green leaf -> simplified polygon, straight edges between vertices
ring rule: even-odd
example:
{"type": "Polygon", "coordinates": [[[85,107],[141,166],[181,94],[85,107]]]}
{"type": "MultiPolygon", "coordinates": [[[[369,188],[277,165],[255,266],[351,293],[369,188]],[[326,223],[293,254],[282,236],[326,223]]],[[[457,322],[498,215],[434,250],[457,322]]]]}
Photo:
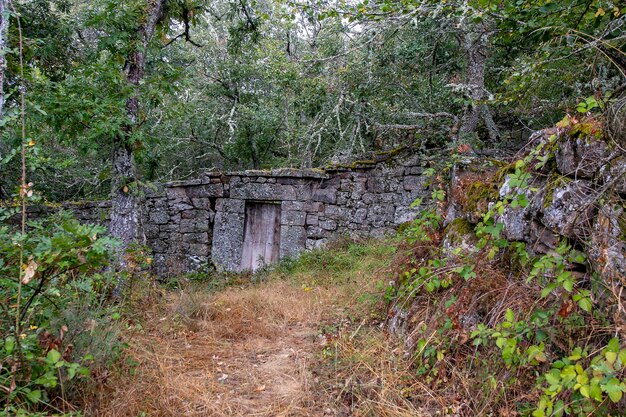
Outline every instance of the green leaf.
{"type": "Polygon", "coordinates": [[[507,309],[505,315],[505,319],[509,322],[513,322],[515,321],[515,317],[514,313],[511,309],[507,309]]]}
{"type": "Polygon", "coordinates": [[[61,359],[61,355],[57,350],[53,349],[49,351],[47,355],[47,361],[52,364],[56,364],[61,359]]]}
{"type": "Polygon", "coordinates": [[[560,374],[559,370],[554,369],[545,375],[545,377],[546,381],[551,385],[559,385],[561,380],[560,374]]]}
{"type": "Polygon", "coordinates": [[[587,398],[590,398],[590,386],[588,385],[582,385],[579,389],[580,394],[587,398]]]}
{"type": "Polygon", "coordinates": [[[6,340],[5,338],[4,348],[8,355],[11,355],[14,349],[15,343],[13,339],[11,338],[7,338],[6,340]]]}
{"type": "Polygon", "coordinates": [[[623,393],[626,388],[623,383],[620,382],[617,378],[613,378],[603,385],[601,385],[602,391],[606,392],[611,400],[615,403],[619,402],[621,400],[623,393]]]}
{"type": "Polygon", "coordinates": [[[567,280],[563,282],[562,285],[565,290],[569,292],[572,292],[573,288],[573,284],[572,281],[567,280]]]}
{"type": "Polygon", "coordinates": [[[615,338],[612,338],[609,342],[606,349],[609,351],[614,352],[619,352],[620,348],[620,344],[619,339],[615,338]]]}
{"type": "Polygon", "coordinates": [[[599,402],[603,401],[602,400],[602,392],[600,387],[598,383],[598,379],[594,378],[591,383],[589,391],[590,397],[599,402]]]}
{"type": "Polygon", "coordinates": [[[579,307],[584,311],[589,313],[590,312],[591,312],[592,307],[592,303],[590,299],[585,297],[586,298],[581,298],[578,302],[579,307]]]}
{"type": "Polygon", "coordinates": [[[610,365],[613,365],[617,359],[617,353],[611,351],[607,351],[605,354],[606,360],[610,365]]]}
{"type": "Polygon", "coordinates": [[[41,401],[42,397],[42,391],[40,390],[31,390],[33,391],[28,391],[26,394],[28,401],[34,404],[38,403],[41,401]]]}

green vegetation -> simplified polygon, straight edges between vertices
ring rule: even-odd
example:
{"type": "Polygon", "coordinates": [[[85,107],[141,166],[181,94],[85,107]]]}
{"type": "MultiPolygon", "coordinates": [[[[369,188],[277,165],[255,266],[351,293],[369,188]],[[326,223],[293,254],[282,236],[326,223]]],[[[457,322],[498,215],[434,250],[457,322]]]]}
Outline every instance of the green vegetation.
{"type": "Polygon", "coordinates": [[[104,370],[114,362],[123,349],[123,343],[119,338],[122,327],[116,307],[107,303],[112,285],[112,276],[99,272],[110,256],[114,241],[100,235],[106,231],[101,226],[82,225],[63,212],[44,220],[31,222],[27,233],[13,232],[6,226],[0,228],[0,272],[2,309],[0,315],[0,328],[2,332],[0,343],[0,386],[5,387],[1,415],[27,415],[26,411],[52,407],[64,408],[63,401],[70,401],[80,395],[81,387],[92,373],[104,370]]]}
{"type": "MultiPolygon", "coordinates": [[[[499,218],[508,210],[531,208],[533,196],[543,195],[544,206],[553,203],[555,189],[571,179],[554,173],[559,137],[564,134],[585,142],[605,141],[611,106],[623,100],[626,83],[626,7],[616,0],[304,0],[0,0],[0,416],[71,414],[108,388],[108,376],[127,389],[141,353],[128,339],[137,332],[167,359],[169,345],[140,330],[143,324],[178,318],[167,338],[183,337],[177,351],[188,349],[187,332],[201,325],[216,333],[204,348],[229,354],[220,343],[250,335],[268,338],[303,321],[309,329],[322,322],[322,360],[335,375],[335,382],[318,385],[342,400],[349,413],[414,415],[435,410],[452,415],[609,416],[625,414],[626,356],[621,291],[616,294],[617,282],[603,282],[580,250],[590,242],[563,241],[546,253],[531,253],[523,243],[506,241],[499,218]],[[172,279],[164,289],[152,284],[150,250],[137,244],[142,198],[153,183],[199,177],[207,168],[267,170],[278,167],[355,169],[390,160],[401,152],[424,154],[433,200],[416,221],[402,226],[394,243],[341,241],[328,250],[316,250],[250,277],[200,273],[172,279]],[[64,213],[32,219],[26,208],[46,201],[59,209],[61,201],[112,200],[110,227],[82,224],[64,213]],[[516,154],[535,130],[552,126],[522,159],[486,160],[491,169],[473,165],[459,185],[448,189],[449,174],[475,152],[516,154]],[[472,217],[444,226],[443,212],[452,198],[472,217]],[[404,334],[405,340],[387,339],[381,325],[404,334]],[[289,302],[271,296],[275,290],[287,292],[289,302]],[[178,297],[178,307],[168,310],[168,297],[178,297]],[[543,189],[534,188],[536,179],[548,179],[543,189]],[[348,311],[336,312],[341,302],[351,303],[348,311]],[[506,180],[508,195],[500,196],[500,184],[506,180]],[[273,314],[267,324],[258,319],[268,311],[273,314]],[[328,295],[340,287],[341,297],[328,295]]],[[[174,387],[154,369],[177,369],[144,356],[152,371],[140,369],[164,387],[157,400],[173,397],[164,388],[172,388],[179,401],[193,377],[174,387]]],[[[144,404],[145,398],[126,406],[138,413],[178,413],[189,401],[144,404]]],[[[615,194],[606,201],[623,211],[623,196],[615,194]]],[[[205,402],[200,409],[217,416],[221,408],[205,402]]],[[[622,212],[616,222],[624,240],[626,223],[622,212]]],[[[610,152],[623,152],[618,143],[606,141],[610,152]]],[[[137,392],[146,398],[152,387],[148,383],[137,392]]],[[[228,394],[212,385],[216,397],[228,394]]]]}

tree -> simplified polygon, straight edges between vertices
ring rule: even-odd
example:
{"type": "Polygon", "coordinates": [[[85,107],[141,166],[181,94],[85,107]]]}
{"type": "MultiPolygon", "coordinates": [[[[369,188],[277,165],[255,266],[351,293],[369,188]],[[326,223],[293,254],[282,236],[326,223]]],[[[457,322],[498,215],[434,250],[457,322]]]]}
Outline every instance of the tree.
{"type": "MultiPolygon", "coordinates": [[[[128,121],[114,140],[113,150],[112,193],[112,201],[111,216],[109,228],[111,235],[121,240],[123,250],[138,238],[140,215],[138,181],[132,137],[139,123],[139,95],[138,88],[145,75],[146,56],[149,44],[153,37],[157,26],[165,19],[165,0],[147,0],[139,7],[138,24],[136,33],[131,34],[130,45],[123,69],[124,76],[134,90],[126,101],[126,109],[128,121]]],[[[124,256],[119,256],[120,266],[125,266],[124,256]]]]}
{"type": "Polygon", "coordinates": [[[5,74],[7,66],[6,56],[7,48],[7,38],[10,16],[10,11],[6,0],[0,0],[0,121],[3,116],[5,98],[4,92],[5,74]]]}

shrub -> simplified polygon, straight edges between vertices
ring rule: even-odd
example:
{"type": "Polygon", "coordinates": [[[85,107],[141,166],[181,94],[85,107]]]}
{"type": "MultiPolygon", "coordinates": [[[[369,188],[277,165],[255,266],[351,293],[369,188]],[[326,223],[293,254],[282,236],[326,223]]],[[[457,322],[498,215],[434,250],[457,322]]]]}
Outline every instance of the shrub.
{"type": "Polygon", "coordinates": [[[112,275],[102,272],[108,261],[116,241],[102,236],[106,230],[102,226],[81,224],[67,213],[61,212],[42,220],[29,222],[26,233],[16,232],[7,226],[0,227],[0,386],[0,401],[4,406],[0,415],[16,415],[48,410],[61,400],[65,403],[75,392],[74,381],[88,378],[92,372],[97,373],[110,362],[122,348],[116,331],[119,317],[114,307],[107,307],[109,294],[114,285],[112,275]]]}

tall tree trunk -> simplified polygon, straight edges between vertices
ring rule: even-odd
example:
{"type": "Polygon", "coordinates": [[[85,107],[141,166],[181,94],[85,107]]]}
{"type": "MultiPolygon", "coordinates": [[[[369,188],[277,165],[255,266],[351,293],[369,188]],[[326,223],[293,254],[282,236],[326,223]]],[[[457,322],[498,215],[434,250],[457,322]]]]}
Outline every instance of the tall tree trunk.
{"type": "Polygon", "coordinates": [[[490,33],[486,23],[481,23],[467,28],[461,32],[461,43],[466,55],[467,65],[465,82],[468,86],[471,103],[467,106],[463,115],[458,133],[460,138],[475,133],[482,118],[487,129],[492,142],[496,142],[499,138],[499,133],[488,106],[482,102],[484,101],[486,96],[485,79],[485,71],[490,37],[490,33]]]}
{"type": "Polygon", "coordinates": [[[5,97],[4,92],[4,83],[7,64],[6,58],[7,46],[7,36],[10,18],[10,12],[7,4],[7,0],[0,0],[0,119],[2,119],[4,112],[5,97]]]}
{"type": "MultiPolygon", "coordinates": [[[[124,253],[129,244],[137,240],[139,232],[140,216],[139,191],[137,185],[137,175],[134,154],[134,145],[129,142],[137,126],[139,114],[139,94],[137,90],[127,101],[126,108],[129,121],[123,130],[123,135],[118,136],[115,140],[113,158],[111,219],[109,229],[110,234],[123,242],[118,251],[117,262],[117,268],[124,268],[126,264],[124,253]]],[[[145,74],[146,53],[149,43],[153,36],[157,25],[163,17],[165,0],[146,0],[145,11],[133,41],[133,47],[124,66],[123,71],[127,81],[137,89],[145,74]]]]}

